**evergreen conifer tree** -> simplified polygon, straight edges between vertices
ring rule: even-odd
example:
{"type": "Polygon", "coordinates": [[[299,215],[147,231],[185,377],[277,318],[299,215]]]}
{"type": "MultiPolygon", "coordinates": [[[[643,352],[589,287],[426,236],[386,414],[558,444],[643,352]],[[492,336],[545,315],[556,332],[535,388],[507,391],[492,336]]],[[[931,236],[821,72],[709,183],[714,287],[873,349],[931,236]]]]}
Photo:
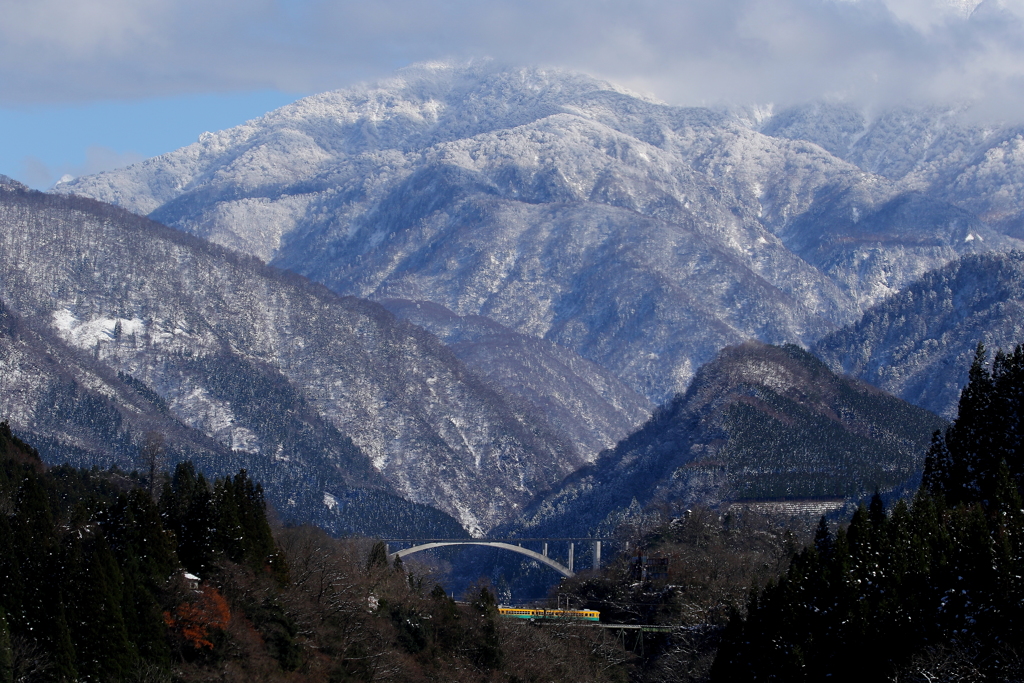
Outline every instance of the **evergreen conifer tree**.
{"type": "Polygon", "coordinates": [[[987,491],[995,491],[1000,463],[1005,462],[1011,477],[1019,487],[1024,485],[1024,435],[1021,431],[1022,427],[1021,413],[1024,408],[1024,346],[1018,345],[1011,354],[999,353],[993,365],[993,377],[994,393],[993,410],[997,428],[993,434],[993,453],[988,462],[982,464],[987,491]]]}
{"type": "MultiPolygon", "coordinates": [[[[62,578],[58,561],[58,544],[53,517],[46,491],[38,476],[32,470],[22,469],[24,477],[19,488],[15,514],[12,520],[13,551],[18,561],[18,568],[22,578],[20,599],[21,611],[16,621],[18,633],[32,633],[34,639],[54,645],[59,645],[64,635],[59,624],[54,620],[54,612],[58,608],[59,592],[53,590],[53,586],[60,586],[62,578]]],[[[70,675],[71,669],[66,669],[65,674],[70,675]]],[[[73,654],[69,661],[73,664],[73,654]]]]}
{"type": "Polygon", "coordinates": [[[181,562],[188,571],[203,577],[214,562],[215,513],[211,491],[206,479],[201,473],[197,473],[192,462],[182,462],[177,466],[171,482],[166,486],[160,502],[162,513],[166,527],[174,532],[177,539],[177,553],[181,562]]]}
{"type": "Polygon", "coordinates": [[[214,486],[213,502],[215,510],[214,514],[216,519],[216,533],[215,542],[218,549],[224,552],[229,559],[234,562],[242,562],[245,557],[247,548],[246,537],[240,519],[240,513],[237,494],[233,480],[229,475],[225,478],[216,480],[214,486]]]}
{"type": "Polygon", "coordinates": [[[23,616],[22,598],[24,593],[20,568],[19,554],[16,550],[14,535],[6,515],[0,513],[0,608],[6,608],[8,614],[13,615],[15,621],[23,616]]]}
{"type": "Polygon", "coordinates": [[[969,381],[961,393],[958,416],[943,435],[936,433],[926,458],[922,485],[933,495],[941,496],[950,505],[980,502],[987,506],[994,503],[999,484],[998,475],[1003,462],[1018,486],[1024,485],[1024,436],[1021,432],[1021,412],[1024,408],[1024,348],[1017,346],[1012,353],[997,352],[990,372],[986,366],[986,349],[979,342],[969,374],[969,381]]]}
{"type": "Polygon", "coordinates": [[[9,625],[7,621],[4,609],[0,606],[0,683],[14,683],[14,658],[9,625]]]}
{"type": "Polygon", "coordinates": [[[123,582],[116,562],[103,537],[99,536],[76,549],[76,558],[69,570],[69,605],[68,616],[70,631],[75,649],[78,674],[84,680],[102,681],[119,680],[127,675],[137,658],[134,646],[129,639],[122,610],[123,582]]]}
{"type": "Polygon", "coordinates": [[[56,606],[52,614],[49,630],[51,634],[49,646],[53,666],[49,673],[52,679],[58,683],[67,683],[78,682],[78,673],[75,665],[76,655],[66,617],[64,606],[63,591],[54,591],[57,593],[55,602],[56,606]]]}
{"type": "Polygon", "coordinates": [[[814,547],[821,556],[826,557],[831,554],[833,547],[834,539],[827,520],[824,515],[822,516],[816,529],[814,540],[814,547]]]}
{"type": "Polygon", "coordinates": [[[266,513],[266,504],[262,486],[258,483],[254,483],[243,468],[235,478],[234,487],[245,543],[245,552],[248,562],[261,570],[269,563],[276,572],[287,572],[283,556],[278,552],[266,513]]]}
{"type": "Polygon", "coordinates": [[[372,546],[366,562],[366,566],[368,571],[383,567],[386,568],[388,565],[387,555],[388,557],[387,547],[386,543],[382,541],[377,541],[372,546]]]}
{"type": "Polygon", "coordinates": [[[958,407],[958,417],[946,431],[945,440],[951,455],[951,470],[944,487],[948,502],[953,504],[977,500],[981,493],[978,473],[993,445],[993,410],[994,386],[991,375],[986,366],[987,353],[983,344],[979,342],[969,374],[969,380],[961,395],[958,407]]]}
{"type": "Polygon", "coordinates": [[[953,463],[952,456],[946,444],[946,440],[941,431],[936,430],[933,434],[931,444],[926,456],[922,479],[922,484],[926,490],[937,496],[945,497],[953,475],[953,463]]]}

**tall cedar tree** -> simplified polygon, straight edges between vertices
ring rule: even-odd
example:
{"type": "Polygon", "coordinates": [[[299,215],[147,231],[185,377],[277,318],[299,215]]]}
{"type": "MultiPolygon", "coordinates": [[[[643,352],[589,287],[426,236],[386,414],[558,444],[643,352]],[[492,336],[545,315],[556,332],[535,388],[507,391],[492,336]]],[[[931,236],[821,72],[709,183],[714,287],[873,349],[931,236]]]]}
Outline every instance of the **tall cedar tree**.
{"type": "Polygon", "coordinates": [[[160,502],[164,526],[174,533],[177,541],[177,553],[180,561],[188,571],[201,577],[206,576],[215,563],[215,540],[216,519],[210,487],[202,473],[197,473],[192,462],[182,462],[176,467],[172,480],[165,486],[160,502]]]}
{"type": "Polygon", "coordinates": [[[989,372],[984,347],[979,345],[960,403],[960,415],[944,434],[936,434],[929,452],[922,487],[912,502],[899,501],[887,515],[877,494],[869,507],[860,506],[847,527],[833,534],[823,518],[812,546],[795,557],[786,575],[751,597],[746,617],[735,615],[725,632],[712,672],[712,680],[862,681],[937,676],[923,662],[961,657],[988,680],[1020,680],[1022,663],[1013,653],[1024,638],[1024,519],[1018,422],[1024,385],[1024,353],[1019,346],[1010,354],[997,354],[989,372]]]}
{"type": "Polygon", "coordinates": [[[206,576],[223,558],[261,570],[268,569],[282,580],[287,574],[284,558],[277,550],[266,515],[266,505],[262,487],[249,479],[244,468],[237,476],[215,480],[212,490],[204,476],[196,471],[191,462],[178,464],[171,482],[165,486],[160,502],[164,525],[176,535],[178,557],[187,570],[201,577],[206,576]]]}
{"type": "Polygon", "coordinates": [[[942,497],[949,505],[979,503],[988,506],[996,499],[1003,466],[1018,487],[1024,485],[1024,452],[1021,447],[1020,414],[1024,407],[1024,347],[1018,345],[1011,354],[997,353],[990,371],[986,366],[986,349],[979,342],[969,375],[969,382],[961,394],[958,417],[943,435],[936,432],[926,460],[923,485],[933,495],[942,497]]]}
{"type": "MultiPolygon", "coordinates": [[[[132,481],[120,474],[80,471],[65,467],[46,470],[35,451],[14,436],[6,423],[0,423],[0,584],[0,683],[11,683],[17,666],[28,666],[30,679],[53,682],[127,680],[141,670],[167,672],[171,658],[164,608],[174,598],[173,579],[185,566],[196,573],[210,571],[221,561],[237,561],[261,572],[269,568],[280,581],[288,569],[276,547],[267,520],[262,489],[243,472],[210,485],[189,462],[179,465],[158,507],[146,489],[124,487],[132,481]]],[[[209,621],[214,629],[227,624],[226,605],[218,595],[216,618],[209,621]]]]}
{"type": "Polygon", "coordinates": [[[14,683],[14,658],[9,627],[4,609],[0,606],[0,683],[14,683]]]}

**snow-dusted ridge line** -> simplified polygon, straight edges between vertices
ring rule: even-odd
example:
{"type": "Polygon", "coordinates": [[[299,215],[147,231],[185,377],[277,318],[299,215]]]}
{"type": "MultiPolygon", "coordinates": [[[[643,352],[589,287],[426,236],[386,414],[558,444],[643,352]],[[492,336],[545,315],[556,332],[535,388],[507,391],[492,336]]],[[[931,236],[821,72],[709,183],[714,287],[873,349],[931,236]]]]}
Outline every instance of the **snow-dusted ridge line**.
{"type": "Polygon", "coordinates": [[[156,392],[178,418],[235,451],[257,452],[264,460],[340,468],[343,476],[380,487],[379,475],[403,496],[457,514],[465,527],[481,534],[580,463],[578,453],[544,424],[543,418],[512,404],[470,372],[436,338],[368,301],[338,295],[318,284],[107,205],[76,197],[0,191],[0,248],[8,257],[0,268],[0,282],[11,310],[47,325],[52,332],[114,370],[121,371],[156,392]],[[380,475],[335,443],[348,435],[371,460],[380,464],[380,475]],[[298,419],[296,426],[274,432],[265,421],[298,419]],[[275,417],[276,400],[287,401],[294,416],[275,417]]]}
{"type": "MultiPolygon", "coordinates": [[[[967,253],[1007,249],[1024,244],[984,223],[955,192],[932,196],[879,161],[886,130],[900,130],[897,141],[908,143],[911,117],[879,119],[869,131],[848,111],[822,106],[805,115],[752,109],[745,112],[675,107],[639,97],[588,76],[561,71],[509,67],[488,63],[420,65],[378,83],[315,95],[161,157],[118,171],[76,180],[58,189],[121,203],[176,227],[295,271],[347,295],[435,302],[461,316],[484,316],[521,335],[543,338],[601,366],[655,404],[684,389],[696,370],[723,346],[751,338],[808,345],[929,271],[967,253]],[[878,173],[864,170],[870,159],[878,173]]],[[[947,186],[963,189],[976,163],[947,186]]]]}

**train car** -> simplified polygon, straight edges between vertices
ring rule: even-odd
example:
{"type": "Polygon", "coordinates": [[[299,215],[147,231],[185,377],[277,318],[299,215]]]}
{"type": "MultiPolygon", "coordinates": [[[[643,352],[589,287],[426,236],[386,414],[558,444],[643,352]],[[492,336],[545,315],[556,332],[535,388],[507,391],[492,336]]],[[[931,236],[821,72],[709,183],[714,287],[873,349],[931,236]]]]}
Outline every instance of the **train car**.
{"type": "Polygon", "coordinates": [[[499,606],[498,610],[501,615],[506,617],[532,620],[551,619],[558,619],[588,621],[596,622],[600,620],[600,612],[594,610],[540,609],[499,606]]]}

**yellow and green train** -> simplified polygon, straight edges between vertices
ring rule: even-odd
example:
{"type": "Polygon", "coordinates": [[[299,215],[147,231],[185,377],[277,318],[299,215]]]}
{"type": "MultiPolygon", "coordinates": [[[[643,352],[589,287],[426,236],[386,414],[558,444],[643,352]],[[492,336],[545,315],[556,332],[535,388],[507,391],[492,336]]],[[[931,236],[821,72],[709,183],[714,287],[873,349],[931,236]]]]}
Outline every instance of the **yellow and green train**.
{"type": "Polygon", "coordinates": [[[600,612],[591,610],[545,609],[539,609],[512,607],[498,607],[500,615],[507,617],[533,620],[542,619],[567,619],[571,620],[600,621],[600,612]]]}

